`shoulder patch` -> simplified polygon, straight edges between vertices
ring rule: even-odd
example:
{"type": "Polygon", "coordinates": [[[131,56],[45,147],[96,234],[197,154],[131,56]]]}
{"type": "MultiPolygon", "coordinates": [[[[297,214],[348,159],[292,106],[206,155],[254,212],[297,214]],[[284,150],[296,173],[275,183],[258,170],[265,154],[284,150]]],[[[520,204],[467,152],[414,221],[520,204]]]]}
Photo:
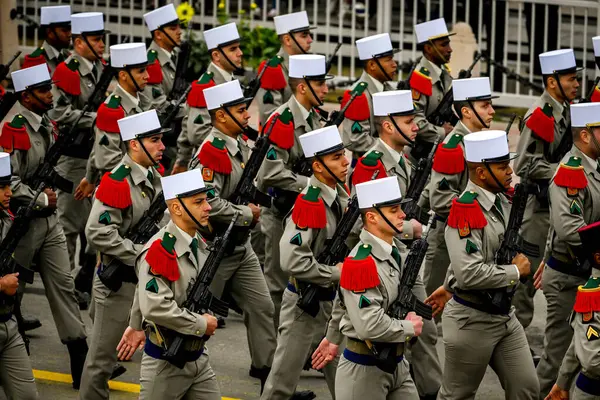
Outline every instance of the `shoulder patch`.
{"type": "Polygon", "coordinates": [[[415,99],[415,91],[419,94],[419,98],[421,93],[427,96],[431,96],[433,86],[432,79],[430,76],[430,72],[427,68],[423,67],[419,70],[414,70],[410,78],[409,84],[413,93],[413,99],[418,100],[418,99],[415,99]]]}
{"type": "Polygon", "coordinates": [[[570,213],[574,215],[582,215],[582,211],[581,207],[576,199],[573,199],[570,206],[570,213]]]}
{"type": "MultiPolygon", "coordinates": [[[[466,247],[466,251],[468,254],[472,254],[477,252],[479,250],[476,244],[471,241],[468,239],[467,238],[466,247]]],[[[460,235],[460,232],[459,233],[460,235]]]]}
{"type": "Polygon", "coordinates": [[[152,97],[155,99],[161,96],[161,92],[158,88],[154,87],[152,89],[152,97]]]}
{"type": "MultiPolygon", "coordinates": [[[[557,186],[564,187],[571,189],[583,189],[588,186],[588,182],[584,168],[581,164],[582,161],[580,157],[570,157],[567,163],[561,163],[554,178],[554,181],[557,186]]],[[[567,194],[572,193],[570,196],[576,195],[575,191],[572,190],[567,194]]]]}
{"type": "Polygon", "coordinates": [[[225,140],[214,137],[212,142],[207,141],[203,144],[199,153],[198,154],[198,159],[202,165],[218,173],[228,175],[232,173],[232,164],[226,146],[225,140]]]}
{"type": "Polygon", "coordinates": [[[193,120],[194,124],[203,124],[204,122],[204,120],[201,114],[197,114],[199,115],[193,120]]]}
{"type": "Polygon", "coordinates": [[[153,274],[162,276],[172,282],[178,280],[180,276],[177,260],[177,255],[174,248],[176,237],[168,232],[165,232],[162,239],[158,239],[153,242],[146,254],[145,260],[149,265],[153,274]]]}
{"type": "Polygon", "coordinates": [[[363,130],[362,126],[358,121],[354,121],[351,127],[351,132],[355,134],[361,133],[363,130]]]}
{"type": "Polygon", "coordinates": [[[276,56],[268,60],[263,60],[260,65],[257,72],[259,75],[265,67],[266,68],[265,72],[264,72],[260,81],[260,87],[264,89],[271,90],[282,90],[287,86],[287,82],[285,78],[281,64],[283,62],[283,58],[280,56],[276,56]]]}
{"type": "Polygon", "coordinates": [[[371,305],[371,301],[364,295],[361,295],[359,299],[358,305],[359,309],[365,308],[371,305]]]}
{"type": "Polygon", "coordinates": [[[192,107],[199,108],[206,108],[206,102],[203,91],[208,88],[212,87],[216,85],[213,79],[213,74],[209,72],[205,72],[200,78],[200,79],[192,83],[192,88],[187,98],[187,104],[192,107]]]}
{"type": "Polygon", "coordinates": [[[366,94],[364,92],[369,85],[365,82],[360,82],[351,90],[345,91],[342,97],[341,106],[342,110],[350,100],[353,94],[357,94],[354,100],[350,104],[347,109],[344,116],[348,119],[354,121],[364,121],[369,119],[371,115],[369,104],[366,94]]]}
{"type": "Polygon", "coordinates": [[[587,323],[593,320],[594,316],[594,312],[590,311],[591,312],[586,312],[581,314],[582,316],[582,323],[587,323]]]}
{"type": "Polygon", "coordinates": [[[355,168],[352,174],[352,184],[355,185],[375,179],[383,178],[387,176],[386,169],[381,160],[383,153],[376,151],[371,151],[359,159],[355,168]]]}
{"type": "Polygon", "coordinates": [[[272,146],[268,151],[266,155],[267,160],[269,160],[273,161],[277,159],[277,154],[274,148],[272,146]]]}
{"type": "Polygon", "coordinates": [[[362,244],[354,257],[347,257],[344,261],[340,281],[340,286],[345,289],[356,292],[363,291],[378,286],[380,282],[375,261],[370,254],[372,249],[370,245],[362,244]]]}
{"type": "Polygon", "coordinates": [[[277,118],[272,129],[269,139],[270,142],[285,150],[289,150],[294,144],[295,137],[294,133],[295,129],[292,112],[287,107],[281,114],[275,113],[269,118],[269,122],[264,126],[269,126],[270,122],[272,118],[277,118]]]}
{"type": "Polygon", "coordinates": [[[434,156],[432,168],[436,172],[449,175],[457,174],[463,172],[465,168],[465,161],[463,148],[459,145],[463,140],[463,136],[455,133],[448,141],[447,143],[440,143],[437,148],[434,156]]]}
{"type": "Polygon", "coordinates": [[[412,97],[413,101],[419,101],[421,97],[422,94],[418,91],[414,89],[411,89],[412,97]]]}
{"type": "Polygon", "coordinates": [[[117,209],[124,209],[132,205],[130,187],[126,179],[126,178],[131,172],[131,168],[127,165],[123,164],[112,173],[109,172],[105,173],[96,191],[96,198],[104,204],[117,209]]]}
{"type": "Polygon", "coordinates": [[[158,284],[155,277],[152,277],[147,283],[145,287],[146,290],[153,293],[158,293],[158,284]]]}
{"type": "Polygon", "coordinates": [[[81,95],[80,78],[79,69],[80,63],[76,58],[72,58],[68,64],[64,61],[57,66],[53,74],[52,79],[56,82],[56,86],[70,95],[77,96],[81,95]]]}
{"type": "Polygon", "coordinates": [[[292,213],[292,220],[297,226],[310,228],[313,229],[321,229],[325,228],[327,224],[325,204],[320,196],[320,188],[313,186],[309,186],[306,194],[299,194],[294,205],[292,213]]]}
{"type": "Polygon", "coordinates": [[[442,178],[442,179],[438,184],[438,189],[443,190],[447,190],[451,187],[450,186],[446,178],[442,178]]]}
{"type": "Polygon", "coordinates": [[[214,173],[212,169],[205,167],[203,167],[202,170],[202,176],[204,181],[207,182],[212,182],[214,177],[214,173]]]}
{"type": "Polygon", "coordinates": [[[548,143],[552,143],[554,140],[554,128],[555,120],[554,120],[552,107],[550,104],[546,103],[543,108],[538,107],[526,120],[526,126],[539,138],[548,143]]]}
{"type": "Polygon", "coordinates": [[[301,246],[302,244],[302,237],[300,232],[298,232],[292,237],[289,243],[297,246],[301,246]]]}
{"type": "Polygon", "coordinates": [[[274,104],[274,99],[273,95],[270,90],[265,90],[265,94],[263,96],[263,104],[274,104]]]}
{"type": "Polygon", "coordinates": [[[600,330],[597,326],[589,325],[587,330],[586,332],[586,336],[588,341],[594,341],[600,339],[600,330]]]}
{"type": "Polygon", "coordinates": [[[108,102],[101,104],[97,112],[96,125],[99,129],[109,133],[113,133],[118,134],[120,131],[117,121],[125,117],[125,112],[121,105],[121,97],[118,95],[112,95],[108,102]]]}
{"type": "Polygon", "coordinates": [[[99,143],[100,145],[107,146],[111,143],[110,142],[107,136],[107,135],[104,134],[100,140],[99,143]]]}
{"type": "Polygon", "coordinates": [[[212,199],[215,198],[216,194],[215,195],[215,190],[216,189],[212,188],[210,189],[205,193],[207,193],[207,197],[208,199],[212,199]]]}
{"type": "Polygon", "coordinates": [[[108,211],[104,211],[99,217],[99,218],[98,222],[102,224],[106,225],[110,224],[111,220],[110,214],[108,211]]]}

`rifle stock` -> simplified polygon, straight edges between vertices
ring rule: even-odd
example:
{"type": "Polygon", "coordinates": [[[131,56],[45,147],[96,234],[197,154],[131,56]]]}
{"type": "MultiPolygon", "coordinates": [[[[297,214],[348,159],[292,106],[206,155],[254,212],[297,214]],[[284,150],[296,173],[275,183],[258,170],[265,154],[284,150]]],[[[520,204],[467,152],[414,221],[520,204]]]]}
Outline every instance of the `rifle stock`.
{"type": "Polygon", "coordinates": [[[180,98],[186,90],[190,84],[186,79],[190,55],[191,55],[191,45],[188,39],[180,45],[180,50],[177,61],[175,77],[174,81],[173,86],[167,98],[168,102],[169,101],[180,98]]]}

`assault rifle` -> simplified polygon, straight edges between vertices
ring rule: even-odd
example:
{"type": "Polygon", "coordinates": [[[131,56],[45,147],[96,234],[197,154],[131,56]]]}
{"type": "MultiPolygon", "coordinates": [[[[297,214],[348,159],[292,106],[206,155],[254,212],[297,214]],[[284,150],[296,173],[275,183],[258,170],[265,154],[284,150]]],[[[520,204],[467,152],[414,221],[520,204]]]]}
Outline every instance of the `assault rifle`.
{"type": "Polygon", "coordinates": [[[332,53],[326,61],[326,66],[325,70],[328,74],[332,66],[333,60],[337,53],[341,47],[342,46],[342,42],[338,42],[332,53]]]}
{"type": "Polygon", "coordinates": [[[170,103],[160,115],[161,124],[162,128],[168,128],[172,125],[180,110],[180,106],[186,101],[188,95],[192,88],[192,85],[188,85],[181,95],[179,96],[175,102],[170,103]]]}
{"type": "Polygon", "coordinates": [[[255,78],[251,80],[244,90],[244,97],[249,99],[247,103],[247,107],[249,107],[254,99],[260,88],[261,81],[267,69],[269,62],[275,58],[279,59],[279,62],[283,62],[283,58],[277,55],[272,58],[268,60],[265,64],[263,68],[260,72],[255,78]]]}
{"type": "Polygon", "coordinates": [[[506,133],[508,137],[508,135],[512,126],[513,125],[515,120],[517,119],[521,120],[522,118],[522,117],[515,113],[513,113],[510,120],[509,121],[505,130],[506,133]]]}
{"type": "Polygon", "coordinates": [[[432,169],[434,155],[441,139],[437,138],[428,156],[419,160],[417,167],[412,176],[411,183],[407,189],[406,194],[406,199],[411,199],[411,201],[402,207],[406,215],[406,220],[416,219],[418,221],[422,224],[428,223],[429,219],[429,213],[426,213],[419,207],[418,202],[420,196],[428,182],[432,169]]]}
{"type": "MultiPolygon", "coordinates": [[[[228,304],[212,295],[209,288],[221,262],[226,253],[226,248],[229,247],[228,243],[231,239],[232,230],[237,220],[239,214],[236,210],[228,227],[222,236],[217,237],[209,249],[210,253],[191,289],[190,294],[181,306],[193,313],[202,314],[206,313],[210,310],[225,317],[228,315],[228,304]]],[[[163,358],[178,368],[183,368],[188,360],[186,356],[188,352],[187,348],[193,348],[202,350],[205,342],[211,337],[207,335],[200,337],[189,335],[185,335],[180,333],[165,329],[169,333],[173,334],[171,342],[163,352],[163,358]]]]}
{"type": "Polygon", "coordinates": [[[7,78],[11,65],[16,61],[21,54],[23,52],[19,51],[5,64],[0,64],[0,82],[7,78]]]}
{"type": "Polygon", "coordinates": [[[598,78],[597,76],[593,84],[588,91],[585,98],[581,99],[580,103],[587,103],[591,102],[591,97],[592,97],[595,90],[600,82],[600,75],[598,78]]]}
{"type": "Polygon", "coordinates": [[[544,87],[531,81],[525,77],[522,76],[515,71],[492,59],[485,53],[480,53],[481,57],[488,62],[489,65],[491,65],[499,71],[507,76],[508,79],[511,79],[516,81],[520,84],[531,89],[539,94],[544,93],[544,87]]]}
{"type": "Polygon", "coordinates": [[[191,51],[191,45],[188,39],[179,46],[180,50],[178,55],[176,67],[175,77],[172,88],[167,98],[168,102],[175,99],[179,99],[189,86],[191,85],[186,79],[191,51]]]}
{"type": "MultiPolygon", "coordinates": [[[[148,210],[144,213],[142,217],[124,236],[135,244],[146,244],[160,229],[158,225],[162,218],[167,207],[165,201],[163,192],[161,192],[151,204],[148,210]]],[[[138,279],[134,267],[125,264],[115,257],[110,262],[99,269],[98,276],[101,282],[108,288],[115,292],[121,288],[123,282],[137,283],[138,279]]]]}
{"type": "MultiPolygon", "coordinates": [[[[432,320],[432,307],[417,299],[412,290],[419,274],[419,271],[429,245],[427,238],[430,230],[426,229],[425,233],[421,238],[414,241],[405,262],[405,266],[398,287],[398,297],[390,306],[387,313],[392,319],[404,320],[409,312],[413,311],[418,315],[425,319],[432,320]]],[[[377,360],[377,367],[386,372],[393,374],[397,367],[396,343],[374,343],[367,341],[368,346],[377,360]]],[[[428,225],[432,225],[431,224],[435,215],[431,214],[428,225]]]]}

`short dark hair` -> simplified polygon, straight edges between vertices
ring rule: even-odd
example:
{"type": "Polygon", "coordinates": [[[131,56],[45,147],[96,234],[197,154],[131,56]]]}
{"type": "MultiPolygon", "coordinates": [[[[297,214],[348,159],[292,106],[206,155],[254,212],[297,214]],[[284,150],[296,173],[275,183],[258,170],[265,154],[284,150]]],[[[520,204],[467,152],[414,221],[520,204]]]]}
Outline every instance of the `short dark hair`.
{"type": "Polygon", "coordinates": [[[297,89],[297,86],[302,83],[305,83],[305,80],[302,78],[295,78],[289,77],[288,82],[292,92],[293,93],[295,94],[297,89]]]}
{"type": "Polygon", "coordinates": [[[467,101],[455,101],[453,104],[454,109],[459,119],[462,120],[463,116],[462,111],[461,111],[463,107],[470,107],[470,103],[467,101]]]}

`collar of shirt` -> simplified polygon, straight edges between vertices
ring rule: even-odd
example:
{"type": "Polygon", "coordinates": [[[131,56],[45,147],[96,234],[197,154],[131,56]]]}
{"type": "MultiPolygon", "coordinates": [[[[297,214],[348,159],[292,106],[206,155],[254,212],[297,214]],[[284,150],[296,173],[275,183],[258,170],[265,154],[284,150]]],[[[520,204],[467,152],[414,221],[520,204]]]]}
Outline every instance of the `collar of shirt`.
{"type": "Polygon", "coordinates": [[[127,100],[125,104],[122,102],[121,104],[125,109],[127,115],[131,110],[139,107],[140,99],[138,94],[134,97],[118,84],[117,85],[114,93],[119,94],[123,100],[127,100]]]}
{"type": "Polygon", "coordinates": [[[17,113],[23,115],[29,124],[35,132],[38,132],[43,120],[43,116],[41,116],[31,111],[26,108],[19,102],[17,102],[17,113]]]}
{"type": "Polygon", "coordinates": [[[383,144],[384,147],[393,159],[395,163],[395,164],[399,164],[400,160],[402,157],[401,153],[400,153],[392,148],[380,138],[379,137],[379,141],[383,144]]]}
{"type": "Polygon", "coordinates": [[[459,120],[457,124],[455,126],[453,130],[450,135],[446,136],[449,138],[454,134],[458,134],[462,136],[465,136],[471,133],[472,133],[463,122],[459,120]]]}
{"type": "Polygon", "coordinates": [[[232,81],[234,78],[232,74],[226,71],[218,66],[212,62],[211,61],[211,65],[222,75],[226,82],[228,81],[232,81]]]}
{"type": "MultiPolygon", "coordinates": [[[[545,103],[549,103],[553,108],[553,116],[556,122],[558,122],[563,119],[563,115],[564,105],[553,97],[546,91],[542,94],[542,102],[545,103]]],[[[543,104],[541,106],[543,109],[543,104]]]]}
{"type": "Polygon", "coordinates": [[[366,230],[363,231],[369,236],[369,238],[380,246],[386,254],[391,255],[393,246],[380,238],[374,235],[370,232],[366,230]]]}
{"type": "Polygon", "coordinates": [[[368,89],[371,94],[375,93],[378,93],[384,91],[384,83],[376,79],[365,71],[363,71],[362,75],[359,79],[359,81],[364,81],[368,84],[367,91],[368,89]]]}
{"type": "Polygon", "coordinates": [[[131,169],[130,176],[133,182],[136,186],[147,180],[147,169],[138,164],[132,160],[129,154],[125,154],[122,159],[121,164],[128,165],[131,169]]]}
{"type": "Polygon", "coordinates": [[[470,180],[465,189],[465,191],[473,191],[479,194],[476,200],[477,200],[482,207],[488,212],[494,205],[496,200],[496,194],[493,193],[477,185],[470,180]]]}
{"type": "Polygon", "coordinates": [[[239,152],[239,144],[238,139],[233,138],[223,133],[215,128],[214,128],[213,132],[213,136],[217,137],[220,139],[225,140],[225,144],[230,154],[235,155],[239,152]]]}
{"type": "Polygon", "coordinates": [[[442,68],[434,64],[424,57],[423,57],[421,62],[422,66],[428,69],[429,70],[431,79],[433,84],[434,84],[442,79],[441,78],[443,72],[442,68]]]}
{"type": "Polygon", "coordinates": [[[582,158],[582,164],[586,173],[587,174],[591,174],[598,173],[597,169],[596,169],[599,164],[599,162],[593,159],[587,155],[582,151],[575,145],[574,145],[570,153],[571,156],[578,156],[582,158]]]}
{"type": "Polygon", "coordinates": [[[185,244],[189,247],[190,246],[193,239],[190,235],[175,224],[173,224],[179,233],[180,237],[184,240],[185,244]]]}
{"type": "Polygon", "coordinates": [[[143,176],[147,177],[148,175],[148,173],[149,169],[144,167],[141,165],[136,163],[136,164],[140,170],[142,172],[143,176]]]}
{"type": "MultiPolygon", "coordinates": [[[[191,243],[193,238],[188,234],[180,228],[171,220],[166,226],[166,231],[174,235],[176,239],[175,244],[175,251],[178,257],[182,256],[186,253],[191,253],[191,243]]],[[[197,232],[195,238],[198,239],[198,253],[206,251],[207,245],[197,232]]],[[[190,257],[190,259],[194,259],[194,257],[190,257]]]]}
{"type": "Polygon", "coordinates": [[[42,45],[42,47],[45,51],[49,59],[52,60],[58,57],[59,53],[60,52],[46,41],[44,41],[42,45]]]}
{"type": "Polygon", "coordinates": [[[307,120],[310,115],[310,111],[306,109],[303,105],[299,103],[299,102],[294,95],[290,98],[294,100],[291,101],[295,104],[302,116],[302,118],[305,122],[307,120]]]}
{"type": "Polygon", "coordinates": [[[313,175],[309,178],[309,185],[317,187],[321,190],[321,196],[327,205],[331,207],[338,195],[337,190],[328,186],[324,183],[320,181],[313,175]]]}
{"type": "Polygon", "coordinates": [[[160,59],[161,66],[173,61],[172,60],[171,57],[173,56],[173,52],[170,52],[163,48],[160,48],[159,53],[162,53],[163,57],[160,57],[159,55],[159,61],[160,59]],[[165,57],[166,55],[166,59],[165,57]]]}
{"type": "MultiPolygon", "coordinates": [[[[80,74],[83,76],[90,74],[92,71],[94,64],[90,61],[84,57],[75,52],[73,54],[73,58],[75,58],[79,61],[80,65],[79,70],[80,74]]],[[[101,71],[101,68],[97,70],[101,71]]]]}

